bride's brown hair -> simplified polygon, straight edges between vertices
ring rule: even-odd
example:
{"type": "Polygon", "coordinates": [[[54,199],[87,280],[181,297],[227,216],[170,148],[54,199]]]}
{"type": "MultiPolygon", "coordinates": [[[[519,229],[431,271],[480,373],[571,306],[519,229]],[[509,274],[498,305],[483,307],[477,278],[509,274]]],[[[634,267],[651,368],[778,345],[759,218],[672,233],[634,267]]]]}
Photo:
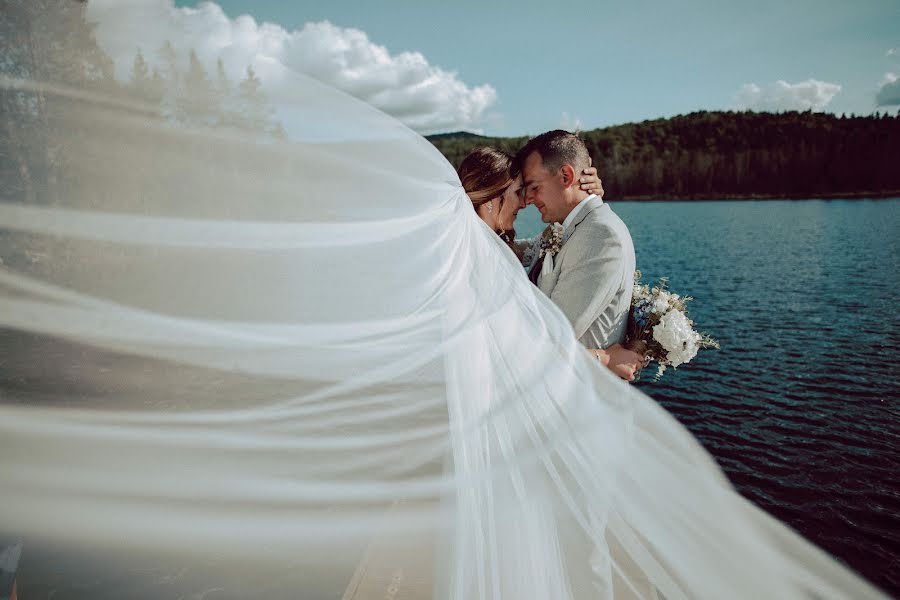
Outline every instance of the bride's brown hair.
{"type": "Polygon", "coordinates": [[[491,147],[480,147],[471,151],[462,162],[458,170],[458,175],[466,192],[472,201],[474,209],[492,199],[502,195],[512,182],[510,171],[512,158],[509,154],[491,147]]]}

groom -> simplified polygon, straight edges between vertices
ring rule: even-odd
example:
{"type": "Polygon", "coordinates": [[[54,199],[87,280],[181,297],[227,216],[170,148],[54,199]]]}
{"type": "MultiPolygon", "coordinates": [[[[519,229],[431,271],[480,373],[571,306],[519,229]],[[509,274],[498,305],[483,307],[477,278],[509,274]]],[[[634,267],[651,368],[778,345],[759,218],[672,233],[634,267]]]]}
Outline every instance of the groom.
{"type": "Polygon", "coordinates": [[[587,348],[602,349],[597,358],[624,379],[632,380],[644,361],[640,355],[623,347],[630,312],[635,264],[635,254],[632,240],[626,225],[602,200],[602,196],[591,195],[580,189],[577,175],[592,164],[585,144],[576,136],[561,129],[539,135],[531,140],[517,153],[516,162],[524,176],[525,204],[535,204],[546,224],[559,223],[563,226],[562,243],[555,255],[548,255],[533,266],[530,276],[538,286],[562,311],[572,324],[579,341],[587,348]]]}

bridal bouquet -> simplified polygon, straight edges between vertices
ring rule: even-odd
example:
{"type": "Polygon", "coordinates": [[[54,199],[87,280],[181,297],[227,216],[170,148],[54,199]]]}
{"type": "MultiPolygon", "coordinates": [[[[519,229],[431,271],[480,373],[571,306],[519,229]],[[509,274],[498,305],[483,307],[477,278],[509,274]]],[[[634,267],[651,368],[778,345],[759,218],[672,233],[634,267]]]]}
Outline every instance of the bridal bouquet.
{"type": "Polygon", "coordinates": [[[686,305],[692,298],[675,294],[667,289],[667,278],[662,278],[657,286],[651,287],[640,282],[641,272],[636,270],[631,313],[625,347],[637,352],[658,363],[657,381],[670,365],[674,368],[693,359],[701,348],[719,348],[719,344],[712,338],[695,330],[693,321],[688,318],[686,305]]]}

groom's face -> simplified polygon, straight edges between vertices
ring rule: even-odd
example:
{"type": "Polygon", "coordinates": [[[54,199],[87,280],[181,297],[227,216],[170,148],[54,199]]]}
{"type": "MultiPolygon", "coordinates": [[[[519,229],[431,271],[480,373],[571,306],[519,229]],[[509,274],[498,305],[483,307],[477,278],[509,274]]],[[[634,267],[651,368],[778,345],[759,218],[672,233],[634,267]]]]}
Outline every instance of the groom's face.
{"type": "Polygon", "coordinates": [[[558,173],[551,173],[545,168],[542,158],[538,152],[533,152],[526,159],[523,166],[523,171],[525,190],[525,204],[534,204],[541,214],[543,223],[563,222],[569,210],[565,200],[564,187],[558,173]]]}

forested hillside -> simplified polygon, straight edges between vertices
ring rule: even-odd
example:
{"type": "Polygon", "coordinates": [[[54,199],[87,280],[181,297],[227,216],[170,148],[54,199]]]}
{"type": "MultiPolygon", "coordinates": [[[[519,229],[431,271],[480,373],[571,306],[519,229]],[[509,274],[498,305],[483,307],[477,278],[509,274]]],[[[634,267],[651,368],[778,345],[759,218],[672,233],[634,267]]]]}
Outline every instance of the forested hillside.
{"type": "MultiPolygon", "coordinates": [[[[879,114],[862,117],[807,112],[765,113],[741,112],[698,112],[687,115],[604,128],[581,133],[604,182],[608,199],[653,198],[811,197],[900,195],[900,115],[879,114]]],[[[490,144],[514,153],[527,138],[491,138],[460,133],[429,136],[432,143],[456,166],[473,147],[490,144]]]]}

